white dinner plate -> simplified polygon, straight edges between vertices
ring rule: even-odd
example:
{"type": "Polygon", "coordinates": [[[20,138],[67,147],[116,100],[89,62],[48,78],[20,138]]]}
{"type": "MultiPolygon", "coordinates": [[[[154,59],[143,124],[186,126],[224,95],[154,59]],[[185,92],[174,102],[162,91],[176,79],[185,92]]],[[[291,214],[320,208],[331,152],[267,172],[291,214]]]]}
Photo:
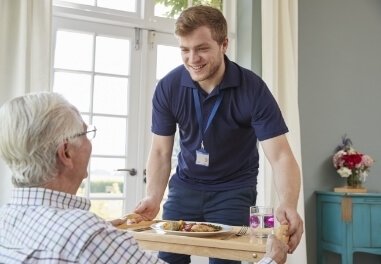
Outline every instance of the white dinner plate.
{"type": "Polygon", "coordinates": [[[218,226],[220,226],[222,229],[218,231],[212,232],[196,232],[178,231],[164,230],[163,226],[165,222],[156,223],[151,225],[151,228],[155,230],[158,233],[166,233],[175,235],[188,236],[192,236],[201,237],[210,236],[222,233],[228,232],[232,230],[232,226],[208,222],[204,222],[186,221],[187,225],[189,223],[194,223],[199,224],[203,223],[204,224],[210,224],[218,226]]]}

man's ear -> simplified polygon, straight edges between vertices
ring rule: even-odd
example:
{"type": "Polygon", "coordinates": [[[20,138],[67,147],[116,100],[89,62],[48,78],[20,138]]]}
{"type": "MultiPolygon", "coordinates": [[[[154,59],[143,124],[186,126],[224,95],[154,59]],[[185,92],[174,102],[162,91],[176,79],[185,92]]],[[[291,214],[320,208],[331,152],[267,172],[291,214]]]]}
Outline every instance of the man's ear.
{"type": "Polygon", "coordinates": [[[224,38],[226,39],[222,42],[221,48],[222,46],[222,52],[225,53],[226,53],[228,45],[228,38],[224,38]]]}
{"type": "Polygon", "coordinates": [[[57,157],[62,164],[67,167],[71,169],[73,168],[72,155],[71,155],[69,150],[70,146],[68,142],[64,142],[59,145],[57,151],[57,157]]]}

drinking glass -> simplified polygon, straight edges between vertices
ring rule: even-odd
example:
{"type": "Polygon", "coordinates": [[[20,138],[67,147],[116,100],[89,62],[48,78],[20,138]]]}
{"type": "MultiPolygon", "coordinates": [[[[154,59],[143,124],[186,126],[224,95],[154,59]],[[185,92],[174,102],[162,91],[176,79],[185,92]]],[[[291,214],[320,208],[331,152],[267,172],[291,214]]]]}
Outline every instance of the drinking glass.
{"type": "Polygon", "coordinates": [[[273,233],[274,223],[274,208],[270,206],[251,206],[250,209],[250,220],[249,218],[251,235],[257,237],[262,238],[266,238],[271,234],[273,233]]]}

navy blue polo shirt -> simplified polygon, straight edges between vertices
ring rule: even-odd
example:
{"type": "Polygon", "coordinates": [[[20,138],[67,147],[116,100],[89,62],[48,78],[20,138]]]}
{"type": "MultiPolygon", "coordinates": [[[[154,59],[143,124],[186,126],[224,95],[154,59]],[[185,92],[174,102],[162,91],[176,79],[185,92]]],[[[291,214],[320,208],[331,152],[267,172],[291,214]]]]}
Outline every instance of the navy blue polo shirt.
{"type": "Polygon", "coordinates": [[[172,179],[175,183],[194,190],[220,191],[240,188],[246,186],[256,186],[257,180],[259,157],[257,147],[257,139],[261,141],[287,133],[288,129],[285,123],[278,105],[275,99],[262,79],[253,72],[242,67],[231,61],[225,56],[226,70],[221,83],[209,94],[205,93],[191,77],[186,68],[182,65],[174,69],[158,82],[153,98],[152,126],[151,131],[155,134],[163,136],[174,135],[178,126],[180,139],[180,152],[178,156],[178,165],[172,179]],[[194,89],[198,90],[203,118],[203,130],[204,130],[212,109],[220,91],[225,91],[220,105],[211,123],[203,136],[198,123],[193,94],[194,89]],[[202,139],[205,149],[209,154],[209,166],[196,165],[196,151],[200,149],[202,139]]]}

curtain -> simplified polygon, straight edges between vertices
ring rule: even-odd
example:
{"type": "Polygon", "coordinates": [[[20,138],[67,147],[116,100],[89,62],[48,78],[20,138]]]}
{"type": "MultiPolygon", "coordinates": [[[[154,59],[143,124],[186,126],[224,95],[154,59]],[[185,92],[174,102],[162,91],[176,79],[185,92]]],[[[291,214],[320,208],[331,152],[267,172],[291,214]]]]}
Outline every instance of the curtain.
{"type": "MultiPolygon", "coordinates": [[[[279,104],[290,132],[286,134],[294,154],[302,172],[300,130],[298,103],[298,0],[262,0],[262,76],[264,80],[268,85],[279,104]]],[[[275,206],[279,205],[279,203],[272,178],[272,171],[269,162],[264,158],[260,160],[265,175],[261,176],[264,181],[262,186],[265,190],[265,197],[263,198],[267,203],[275,206]]],[[[298,247],[294,253],[288,256],[287,263],[307,263],[305,233],[298,247]]],[[[298,211],[304,221],[304,204],[303,181],[302,182],[298,205],[298,211]]],[[[264,157],[262,149],[259,156],[264,157]]]]}
{"type": "MultiPolygon", "coordinates": [[[[38,91],[49,90],[50,84],[51,36],[52,0],[0,0],[0,67],[0,105],[12,98],[26,93],[38,91]]],[[[0,206],[6,203],[9,199],[12,188],[10,171],[0,158],[0,184],[1,188],[0,197],[0,206]]]]}

